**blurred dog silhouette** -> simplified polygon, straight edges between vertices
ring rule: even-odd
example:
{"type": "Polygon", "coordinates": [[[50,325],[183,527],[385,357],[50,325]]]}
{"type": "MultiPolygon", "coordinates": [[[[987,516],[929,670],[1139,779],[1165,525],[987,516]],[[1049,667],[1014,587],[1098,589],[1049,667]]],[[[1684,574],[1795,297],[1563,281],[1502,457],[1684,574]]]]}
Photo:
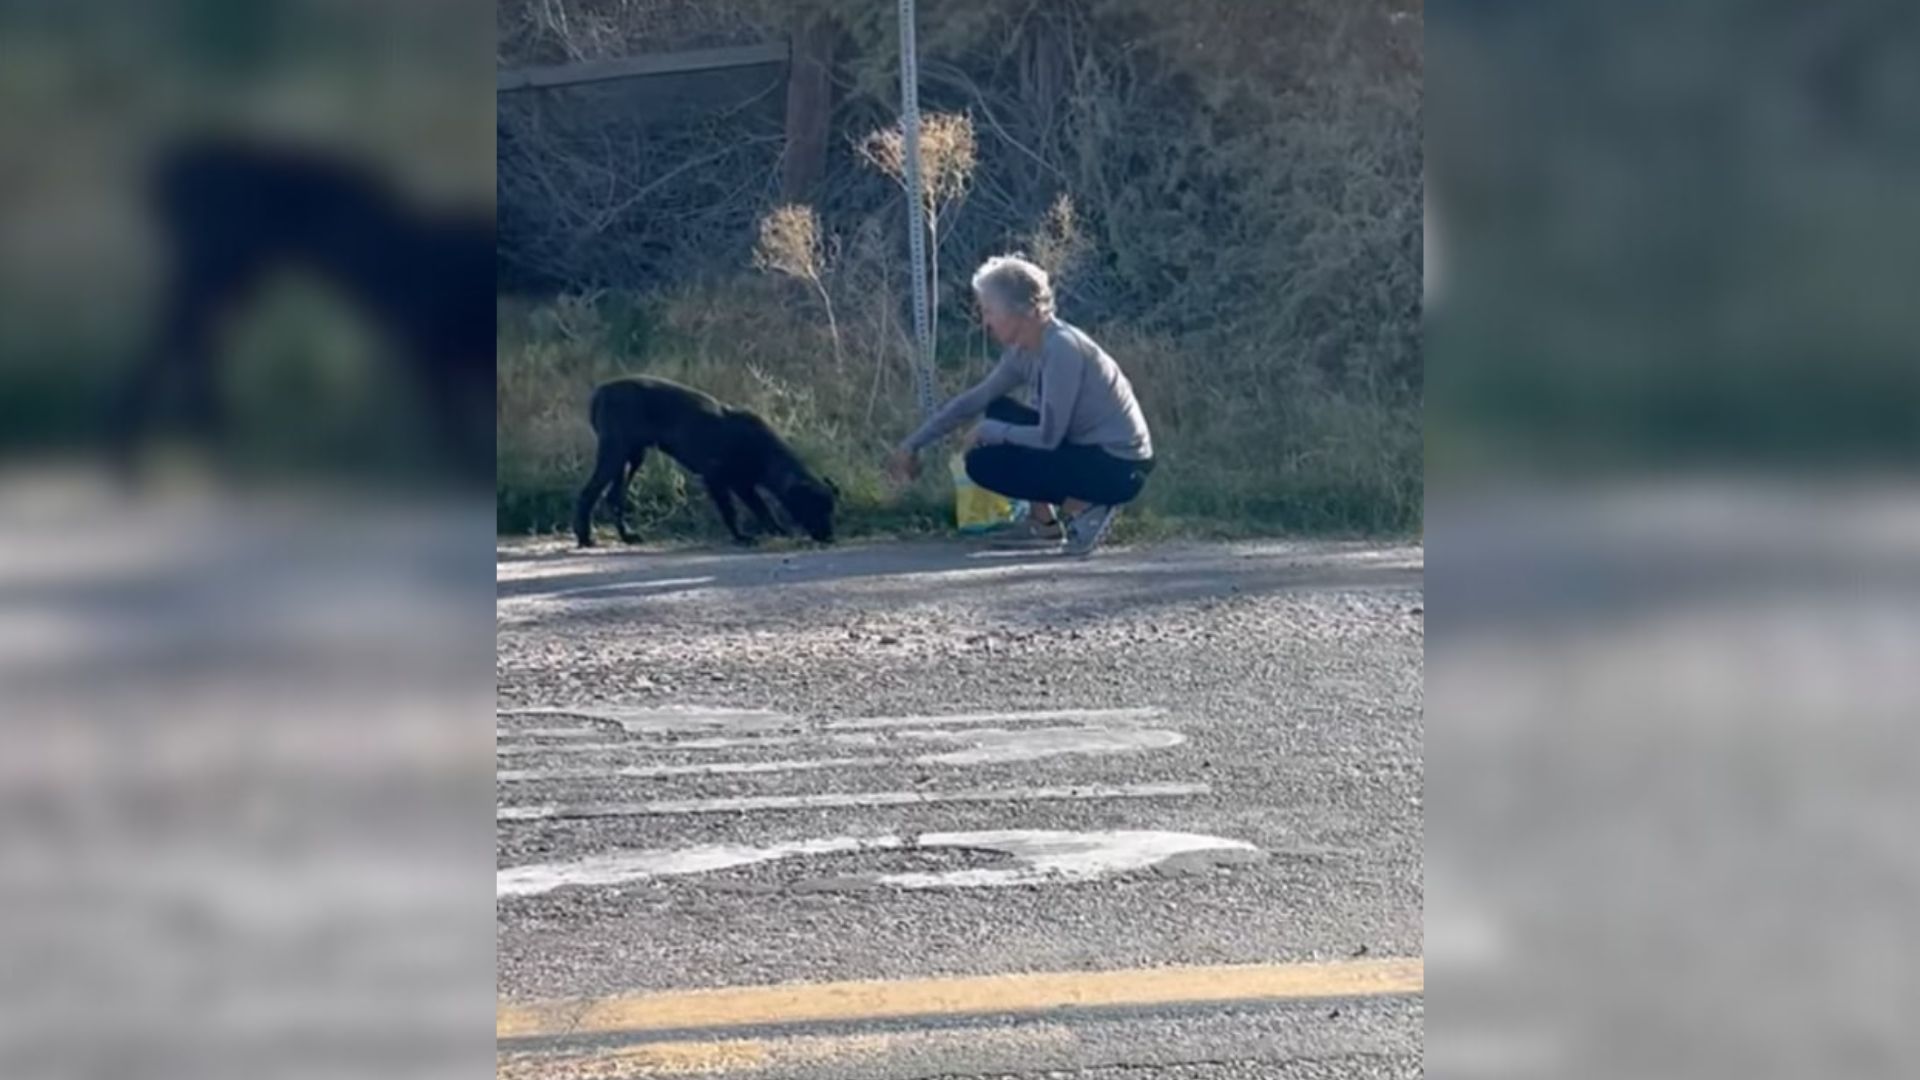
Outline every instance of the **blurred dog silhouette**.
{"type": "Polygon", "coordinates": [[[313,148],[222,136],[206,136],[175,142],[158,159],[148,180],[151,205],[167,244],[170,271],[156,335],[124,388],[115,415],[116,457],[127,477],[154,421],[166,414],[168,394],[181,395],[184,423],[196,437],[213,442],[226,432],[227,421],[217,391],[218,329],[281,270],[300,268],[329,283],[387,333],[407,358],[422,396],[423,413],[453,465],[470,477],[492,474],[495,327],[492,284],[495,232],[491,214],[429,210],[409,203],[385,176],[362,162],[313,148]]]}

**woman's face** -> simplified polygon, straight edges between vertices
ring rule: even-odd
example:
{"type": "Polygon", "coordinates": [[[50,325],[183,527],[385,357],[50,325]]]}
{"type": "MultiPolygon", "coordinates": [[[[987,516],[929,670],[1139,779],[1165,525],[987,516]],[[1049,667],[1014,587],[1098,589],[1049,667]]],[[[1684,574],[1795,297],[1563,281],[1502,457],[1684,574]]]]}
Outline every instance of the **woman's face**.
{"type": "Polygon", "coordinates": [[[1015,344],[1029,319],[1023,315],[1014,314],[989,297],[981,296],[979,300],[983,324],[996,341],[1003,347],[1015,344]]]}

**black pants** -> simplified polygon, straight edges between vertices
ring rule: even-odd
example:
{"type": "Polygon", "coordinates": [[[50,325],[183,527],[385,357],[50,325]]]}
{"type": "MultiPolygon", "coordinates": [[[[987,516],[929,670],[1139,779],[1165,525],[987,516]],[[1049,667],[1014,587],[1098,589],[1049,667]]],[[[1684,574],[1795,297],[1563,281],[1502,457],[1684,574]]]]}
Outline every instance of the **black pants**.
{"type": "MultiPolygon", "coordinates": [[[[1120,505],[1136,499],[1153,467],[1152,460],[1126,461],[1093,446],[1063,443],[1051,451],[1005,444],[974,448],[965,455],[966,474],[979,486],[1009,498],[1057,504],[1073,498],[1100,505],[1120,505]]],[[[988,407],[986,418],[1018,425],[1036,425],[1040,417],[1035,410],[1003,397],[988,407]]]]}

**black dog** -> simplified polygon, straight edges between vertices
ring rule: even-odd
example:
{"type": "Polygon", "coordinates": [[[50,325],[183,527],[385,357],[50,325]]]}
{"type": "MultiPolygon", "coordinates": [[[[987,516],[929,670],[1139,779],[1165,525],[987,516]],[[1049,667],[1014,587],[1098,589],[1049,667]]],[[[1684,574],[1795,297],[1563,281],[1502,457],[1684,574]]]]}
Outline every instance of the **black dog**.
{"type": "Polygon", "coordinates": [[[650,448],[657,448],[700,477],[730,534],[743,545],[753,540],[739,528],[732,500],[735,496],[752,512],[763,531],[785,533],[755,489],[767,488],[802,529],[819,542],[831,543],[837,487],[815,476],[762,418],[748,411],[725,406],[709,395],[659,378],[635,377],[611,381],[597,388],[591,399],[590,420],[599,442],[594,472],[579,496],[573,525],[580,547],[594,546],[589,526],[595,505],[610,488],[615,524],[624,543],[639,541],[626,521],[628,487],[650,448]]]}
{"type": "Polygon", "coordinates": [[[200,437],[218,436],[225,426],[214,394],[218,326],[278,271],[295,266],[325,278],[390,334],[407,358],[447,449],[466,473],[492,475],[495,313],[488,275],[494,272],[495,232],[490,212],[429,210],[406,200],[381,170],[324,150],[210,134],[175,142],[160,156],[149,179],[150,206],[168,242],[171,270],[157,339],[123,392],[116,417],[117,455],[127,469],[168,384],[185,391],[189,420],[200,437]]]}

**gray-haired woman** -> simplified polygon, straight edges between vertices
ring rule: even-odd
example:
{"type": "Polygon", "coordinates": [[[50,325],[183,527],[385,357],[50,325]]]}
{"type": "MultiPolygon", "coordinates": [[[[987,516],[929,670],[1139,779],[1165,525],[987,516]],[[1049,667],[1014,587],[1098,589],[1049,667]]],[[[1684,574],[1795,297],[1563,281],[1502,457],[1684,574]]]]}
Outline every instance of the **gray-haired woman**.
{"type": "Polygon", "coordinates": [[[1018,256],[987,259],[971,280],[986,328],[1005,349],[998,364],[983,382],[949,401],[897,448],[889,470],[901,482],[918,474],[917,452],[971,419],[984,416],[971,435],[965,461],[968,477],[985,489],[1033,504],[1035,535],[1060,541],[1071,555],[1089,555],[1106,536],[1120,507],[1137,497],[1154,465],[1150,432],[1126,376],[1112,358],[1084,333],[1057,318],[1048,274],[1018,256]],[[1025,387],[1033,405],[1020,405],[1006,395],[1025,387]],[[1063,527],[1050,509],[1057,504],[1067,517],[1063,527]]]}

